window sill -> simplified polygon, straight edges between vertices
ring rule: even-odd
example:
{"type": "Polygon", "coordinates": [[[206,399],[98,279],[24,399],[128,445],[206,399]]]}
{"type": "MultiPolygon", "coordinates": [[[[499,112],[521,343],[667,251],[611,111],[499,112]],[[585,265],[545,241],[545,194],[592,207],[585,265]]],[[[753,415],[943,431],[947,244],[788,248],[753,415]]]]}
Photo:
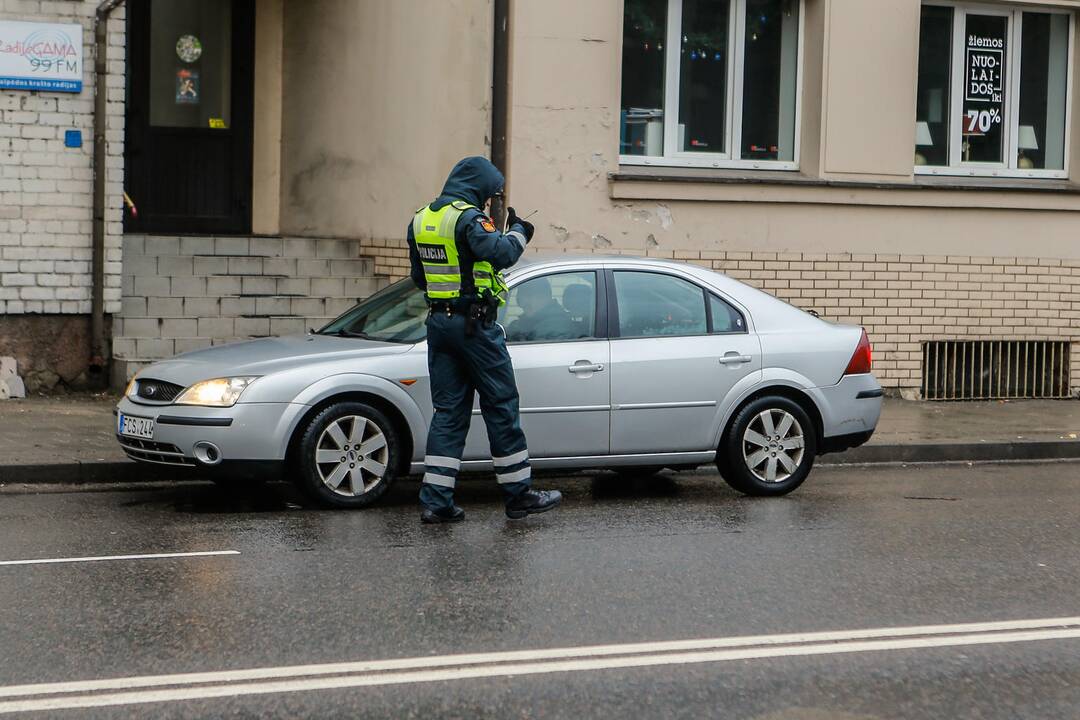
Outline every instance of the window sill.
{"type": "Polygon", "coordinates": [[[610,197],[622,200],[662,200],[810,204],[865,205],[925,207],[990,208],[1080,211],[1080,184],[1054,179],[986,178],[917,175],[909,182],[830,180],[807,176],[796,171],[701,170],[621,166],[618,172],[609,174],[610,197]]]}

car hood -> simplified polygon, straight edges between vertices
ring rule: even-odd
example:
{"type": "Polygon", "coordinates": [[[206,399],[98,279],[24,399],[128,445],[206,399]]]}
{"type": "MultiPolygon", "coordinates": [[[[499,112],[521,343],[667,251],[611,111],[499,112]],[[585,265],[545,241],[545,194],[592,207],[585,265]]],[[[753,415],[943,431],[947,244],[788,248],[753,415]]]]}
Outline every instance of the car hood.
{"type": "Polygon", "coordinates": [[[185,386],[203,380],[221,377],[242,376],[262,376],[320,362],[396,355],[408,351],[413,345],[372,341],[361,339],[309,334],[260,339],[209,348],[183,354],[147,367],[138,376],[142,378],[152,378],[185,386]]]}

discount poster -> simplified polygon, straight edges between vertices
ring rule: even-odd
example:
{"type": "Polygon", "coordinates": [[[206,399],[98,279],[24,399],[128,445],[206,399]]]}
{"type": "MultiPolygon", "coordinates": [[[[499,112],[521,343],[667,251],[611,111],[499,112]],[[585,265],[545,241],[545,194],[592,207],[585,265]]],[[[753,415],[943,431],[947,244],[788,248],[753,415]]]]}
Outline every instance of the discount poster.
{"type": "Polygon", "coordinates": [[[968,162],[985,162],[998,163],[1002,161],[1003,120],[1005,102],[1008,17],[1002,16],[980,15],[970,14],[967,19],[963,115],[962,124],[964,139],[964,160],[968,162]]]}

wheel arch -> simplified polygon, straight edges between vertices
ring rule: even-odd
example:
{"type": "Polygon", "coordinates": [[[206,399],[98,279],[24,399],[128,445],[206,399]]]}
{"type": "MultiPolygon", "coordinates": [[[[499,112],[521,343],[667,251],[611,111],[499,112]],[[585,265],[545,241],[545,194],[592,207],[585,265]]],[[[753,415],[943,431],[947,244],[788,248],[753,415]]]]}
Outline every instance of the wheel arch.
{"type": "Polygon", "coordinates": [[[824,438],[824,426],[823,417],[816,403],[808,393],[801,389],[791,385],[783,384],[769,384],[755,389],[749,394],[734,405],[722,424],[722,428],[717,440],[717,448],[718,452],[735,419],[741,410],[749,404],[762,397],[773,395],[787,398],[797,404],[807,413],[814,425],[816,446],[821,448],[824,438]]]}
{"type": "Polygon", "coordinates": [[[383,379],[373,376],[356,375],[342,376],[338,375],[321,380],[304,390],[296,401],[311,406],[301,414],[289,432],[286,456],[286,466],[293,467],[296,450],[305,427],[317,414],[334,403],[346,401],[364,402],[380,410],[392,422],[402,444],[397,471],[399,476],[408,474],[418,436],[426,427],[419,407],[406,393],[383,379]]]}
{"type": "Polygon", "coordinates": [[[310,407],[301,417],[291,432],[286,452],[285,462],[287,467],[294,468],[300,441],[309,422],[326,408],[339,402],[361,402],[371,405],[387,416],[392,423],[402,445],[398,459],[398,466],[395,470],[398,477],[408,474],[414,446],[414,440],[408,422],[403,414],[393,403],[374,393],[358,391],[348,391],[329,396],[310,407]]]}

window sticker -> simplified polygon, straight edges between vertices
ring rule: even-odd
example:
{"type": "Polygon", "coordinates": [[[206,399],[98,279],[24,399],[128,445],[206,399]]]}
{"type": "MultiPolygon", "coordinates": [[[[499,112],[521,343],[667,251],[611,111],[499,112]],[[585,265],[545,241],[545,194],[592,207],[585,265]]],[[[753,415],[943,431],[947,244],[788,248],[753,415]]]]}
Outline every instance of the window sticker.
{"type": "Polygon", "coordinates": [[[177,40],[176,47],[177,56],[185,63],[192,63],[198,60],[202,53],[202,46],[200,40],[194,35],[188,34],[182,36],[177,40]]]}
{"type": "Polygon", "coordinates": [[[176,71],[176,80],[175,103],[179,105],[197,105],[200,101],[200,81],[198,72],[186,69],[181,69],[176,71]]]}

